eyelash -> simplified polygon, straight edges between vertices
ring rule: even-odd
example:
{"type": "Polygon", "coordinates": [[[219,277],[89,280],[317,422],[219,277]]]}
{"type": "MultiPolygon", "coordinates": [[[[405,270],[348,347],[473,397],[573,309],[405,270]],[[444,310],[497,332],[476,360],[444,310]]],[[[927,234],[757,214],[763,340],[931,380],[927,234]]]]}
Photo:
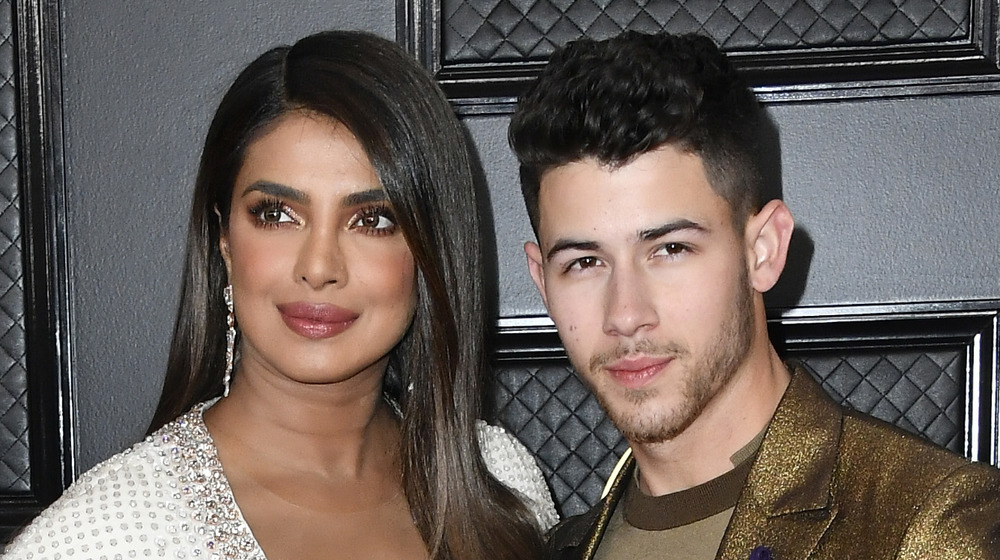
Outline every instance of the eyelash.
{"type": "Polygon", "coordinates": [[[583,272],[597,266],[601,259],[597,257],[589,256],[588,256],[570,260],[563,268],[563,273],[583,272]],[[585,266],[582,264],[586,261],[591,261],[589,265],[585,266]]]}
{"type": "Polygon", "coordinates": [[[351,228],[361,228],[365,229],[367,234],[379,236],[386,235],[391,235],[397,231],[398,227],[396,220],[392,211],[387,205],[381,204],[370,206],[362,209],[351,218],[350,225],[351,228]],[[363,221],[370,218],[384,218],[390,222],[389,226],[381,228],[364,224],[363,221]]]}
{"type": "MultiPolygon", "coordinates": [[[[601,258],[594,256],[586,256],[571,260],[563,266],[563,273],[583,272],[594,267],[598,266],[603,262],[601,258]],[[588,266],[583,264],[589,260],[588,266]]],[[[685,253],[691,252],[692,248],[685,243],[677,242],[668,242],[658,246],[654,254],[663,251],[667,253],[663,256],[668,259],[675,259],[685,253]]]]}
{"type": "MultiPolygon", "coordinates": [[[[353,229],[358,228],[365,230],[365,234],[378,236],[394,234],[398,228],[393,212],[386,204],[376,204],[362,209],[353,215],[349,223],[349,228],[353,229]],[[370,225],[365,225],[364,221],[371,218],[376,218],[376,226],[381,218],[388,220],[390,225],[383,227],[377,227],[370,225]]],[[[253,218],[256,226],[264,228],[274,228],[291,223],[298,225],[302,222],[294,211],[280,200],[275,198],[264,198],[249,207],[248,212],[253,218]],[[267,221],[264,215],[275,210],[289,219],[283,219],[280,215],[278,221],[267,221]]]]}
{"type": "Polygon", "coordinates": [[[663,250],[667,250],[667,256],[672,258],[684,253],[691,251],[691,247],[685,243],[677,242],[668,242],[660,245],[656,252],[663,250]]]}
{"type": "Polygon", "coordinates": [[[299,223],[299,218],[291,208],[278,199],[272,198],[264,198],[252,205],[248,210],[250,214],[254,219],[255,223],[258,227],[269,228],[279,227],[284,223],[299,223]],[[289,217],[291,220],[283,220],[279,218],[279,222],[265,221],[264,216],[267,211],[277,211],[289,217]]]}

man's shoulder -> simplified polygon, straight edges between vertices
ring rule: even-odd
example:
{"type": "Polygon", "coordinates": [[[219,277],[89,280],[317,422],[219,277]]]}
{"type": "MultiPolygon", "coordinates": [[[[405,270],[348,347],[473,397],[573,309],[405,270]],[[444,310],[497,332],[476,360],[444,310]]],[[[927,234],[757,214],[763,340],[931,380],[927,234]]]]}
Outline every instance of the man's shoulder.
{"type": "Polygon", "coordinates": [[[575,558],[573,551],[577,550],[591,536],[602,508],[603,503],[599,502],[586,512],[566,518],[553,527],[547,536],[548,557],[557,560],[575,558]]]}
{"type": "Polygon", "coordinates": [[[977,464],[922,437],[870,415],[836,403],[820,388],[818,383],[800,366],[790,391],[795,398],[788,399],[785,412],[794,422],[785,422],[779,430],[783,449],[792,446],[806,431],[815,436],[826,433],[825,438],[812,437],[812,441],[823,439],[834,443],[828,455],[823,455],[829,466],[835,470],[834,482],[841,488],[873,483],[882,491],[895,486],[905,486],[916,491],[935,486],[954,472],[976,473],[989,479],[1000,476],[1000,470],[987,465],[977,464]]]}
{"type": "Polygon", "coordinates": [[[878,418],[845,406],[843,412],[842,434],[845,439],[842,445],[849,447],[890,449],[898,453],[904,453],[910,456],[930,456],[949,465],[957,465],[969,462],[965,458],[934,443],[925,437],[914,434],[878,418]]]}
{"type": "Polygon", "coordinates": [[[977,463],[882,421],[860,413],[845,412],[839,462],[834,475],[835,503],[840,518],[856,528],[843,530],[845,535],[860,531],[872,537],[894,542],[899,558],[996,558],[999,543],[994,539],[1000,529],[1000,470],[987,464],[977,463]]]}
{"type": "Polygon", "coordinates": [[[922,492],[938,486],[951,477],[972,477],[993,484],[1000,480],[1000,469],[981,463],[975,463],[924,438],[913,434],[866,414],[847,409],[844,413],[839,468],[842,480],[848,481],[859,476],[880,481],[886,486],[905,487],[905,494],[913,494],[913,499],[922,499],[922,492]]]}
{"type": "Polygon", "coordinates": [[[730,527],[730,547],[743,547],[749,543],[770,542],[787,557],[802,557],[813,554],[814,543],[820,543],[813,556],[820,558],[888,557],[905,558],[1000,558],[992,535],[1000,534],[1000,469],[976,463],[892,425],[835,403],[807,372],[796,372],[769,428],[730,527]],[[858,556],[859,548],[867,551],[868,556],[858,556]],[[806,539],[798,532],[810,533],[806,539]]]}

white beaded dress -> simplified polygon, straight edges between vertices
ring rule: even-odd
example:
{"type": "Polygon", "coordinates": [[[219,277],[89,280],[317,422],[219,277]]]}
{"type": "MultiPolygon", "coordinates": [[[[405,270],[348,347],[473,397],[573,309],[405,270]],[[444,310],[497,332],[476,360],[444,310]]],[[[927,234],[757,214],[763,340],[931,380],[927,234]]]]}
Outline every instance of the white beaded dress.
{"type": "MultiPolygon", "coordinates": [[[[4,554],[3,559],[45,560],[126,560],[137,558],[266,560],[242,515],[218,459],[216,448],[203,420],[203,413],[212,403],[202,403],[129,449],[108,459],[82,475],[58,500],[15,537],[4,554]]],[[[513,490],[534,513],[542,530],[547,532],[559,519],[538,466],[523,445],[499,427],[480,422],[477,426],[484,459],[492,475],[513,490]]]]}

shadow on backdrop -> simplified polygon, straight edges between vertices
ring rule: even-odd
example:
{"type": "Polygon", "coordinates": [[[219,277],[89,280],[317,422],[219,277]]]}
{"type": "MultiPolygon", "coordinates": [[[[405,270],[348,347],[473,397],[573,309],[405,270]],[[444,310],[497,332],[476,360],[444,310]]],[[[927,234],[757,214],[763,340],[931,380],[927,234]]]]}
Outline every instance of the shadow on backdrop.
{"type": "MultiPolygon", "coordinates": [[[[807,284],[809,271],[814,251],[814,244],[808,232],[800,226],[796,226],[793,232],[785,268],[776,285],[763,296],[769,315],[779,313],[783,309],[796,307],[801,300],[807,284]]],[[[780,131],[770,114],[766,112],[767,116],[763,127],[758,133],[758,141],[760,149],[758,155],[764,177],[765,188],[762,200],[783,199],[783,190],[780,141],[780,131]]]]}
{"type": "Polygon", "coordinates": [[[481,158],[468,128],[463,126],[465,141],[474,181],[474,185],[477,190],[479,205],[478,211],[481,222],[481,245],[483,253],[484,275],[483,281],[486,300],[487,325],[486,342],[487,357],[491,357],[496,349],[496,327],[499,314],[499,266],[491,198],[481,158]]]}

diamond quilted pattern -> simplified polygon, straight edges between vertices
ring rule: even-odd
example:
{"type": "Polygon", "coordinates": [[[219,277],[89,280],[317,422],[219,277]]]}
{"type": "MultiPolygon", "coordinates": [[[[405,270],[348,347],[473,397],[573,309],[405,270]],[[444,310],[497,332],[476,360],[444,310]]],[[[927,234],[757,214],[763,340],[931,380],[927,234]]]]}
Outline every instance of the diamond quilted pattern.
{"type": "Polygon", "coordinates": [[[957,453],[963,452],[965,429],[965,352],[958,350],[942,350],[931,353],[871,350],[848,356],[829,354],[792,354],[812,369],[817,378],[834,399],[854,408],[895,424],[903,429],[926,436],[933,441],[957,453]]]}
{"type": "Polygon", "coordinates": [[[442,0],[442,64],[545,60],[557,47],[580,37],[603,39],[627,29],[642,31],[698,32],[710,36],[727,51],[762,51],[780,49],[904,44],[967,38],[970,32],[970,3],[954,0],[741,0],[722,2],[706,0],[670,1],[614,0],[442,0]]]}
{"type": "MultiPolygon", "coordinates": [[[[496,405],[499,420],[534,453],[549,484],[560,513],[564,516],[582,513],[598,500],[606,480],[627,445],[587,388],[581,383],[569,365],[564,361],[539,365],[523,362],[505,362],[495,367],[496,405]]],[[[890,422],[959,453],[963,451],[965,426],[965,354],[963,350],[943,349],[932,352],[877,350],[860,350],[847,355],[842,352],[790,352],[789,356],[805,362],[825,389],[837,401],[890,422]]]]}
{"type": "Polygon", "coordinates": [[[549,483],[562,516],[584,512],[599,495],[604,483],[626,445],[618,432],[606,417],[595,398],[565,363],[537,366],[522,363],[514,365],[505,365],[496,369],[497,418],[520,439],[536,456],[540,466],[549,483]]]}
{"type": "Polygon", "coordinates": [[[0,0],[0,489],[10,491],[26,491],[30,489],[29,457],[28,453],[27,382],[25,359],[25,343],[20,211],[19,206],[19,183],[17,153],[18,147],[16,87],[12,14],[12,2],[0,0]]]}

